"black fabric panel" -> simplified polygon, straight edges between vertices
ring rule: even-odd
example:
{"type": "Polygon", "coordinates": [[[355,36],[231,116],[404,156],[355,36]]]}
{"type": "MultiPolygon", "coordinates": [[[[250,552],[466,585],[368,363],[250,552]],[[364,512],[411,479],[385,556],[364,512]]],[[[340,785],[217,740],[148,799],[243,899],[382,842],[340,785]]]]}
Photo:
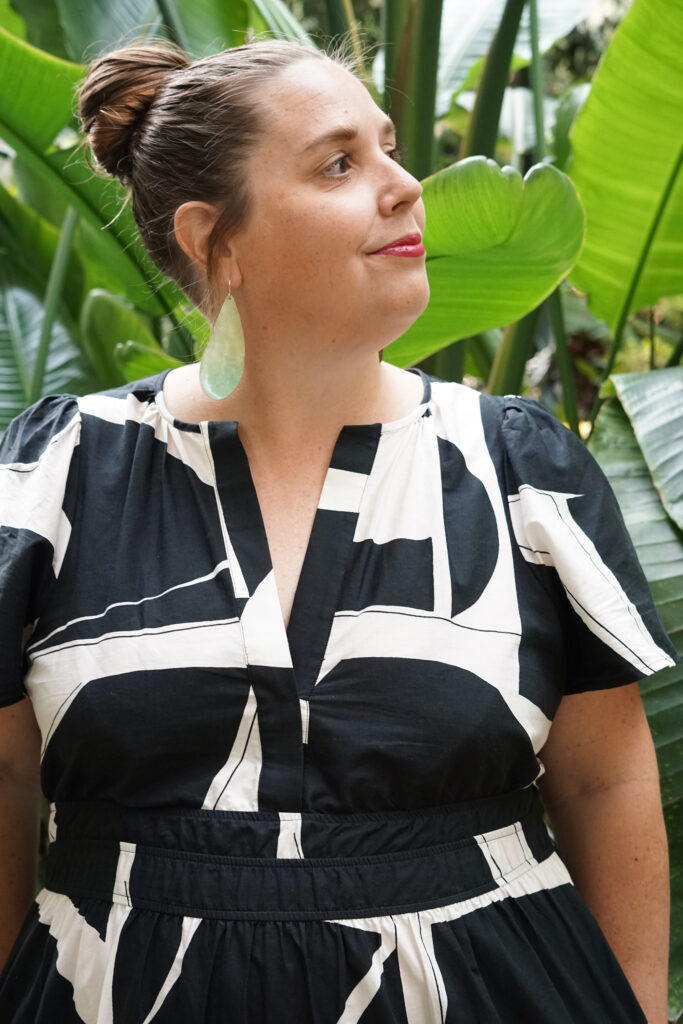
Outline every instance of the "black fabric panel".
{"type": "Polygon", "coordinates": [[[492,575],[498,557],[498,538],[496,522],[491,502],[481,481],[468,470],[461,452],[455,445],[438,436],[438,442],[443,490],[443,507],[453,600],[451,615],[456,615],[472,605],[482,594],[492,575]]]}
{"type": "Polygon", "coordinates": [[[15,463],[31,464],[38,461],[46,450],[52,438],[66,427],[78,414],[77,398],[67,395],[44,397],[25,410],[10,423],[2,436],[0,447],[0,466],[15,463]]]}
{"type": "Polygon", "coordinates": [[[172,966],[180,944],[183,919],[177,916],[133,912],[124,924],[117,948],[112,986],[113,1021],[143,1021],[149,1012],[172,966]],[[140,984],[130,984],[133,978],[139,978],[140,984]]]}
{"type": "Polygon", "coordinates": [[[252,479],[247,456],[239,438],[236,421],[222,423],[210,423],[209,428],[209,438],[215,467],[217,486],[225,520],[239,564],[251,595],[272,568],[265,538],[265,530],[257,495],[252,479]]]}
{"type": "MultiPolygon", "coordinates": [[[[677,660],[676,652],[663,627],[612,489],[599,466],[580,440],[535,402],[526,399],[508,398],[505,402],[503,430],[514,485],[513,494],[523,482],[537,488],[578,495],[569,501],[569,511],[579,526],[593,542],[600,557],[613,573],[628,596],[638,609],[655,643],[677,660]]],[[[586,629],[577,627],[573,634],[575,640],[590,640],[588,649],[573,652],[571,673],[567,681],[567,693],[610,686],[640,678],[644,672],[626,662],[586,629]],[[601,673],[596,672],[596,657],[599,657],[601,673]],[[628,666],[628,675],[624,675],[624,665],[628,666]]]]}
{"type": "Polygon", "coordinates": [[[0,707],[9,705],[21,699],[25,693],[22,680],[25,668],[23,653],[25,627],[37,618],[39,606],[39,597],[47,585],[55,580],[52,565],[53,549],[51,543],[32,531],[0,526],[0,654],[2,665],[0,677],[0,707]]]}
{"type": "Polygon", "coordinates": [[[39,922],[37,905],[33,904],[27,916],[5,967],[0,977],[0,1020],[5,1024],[84,1024],[73,1006],[73,986],[56,971],[57,945],[47,926],[39,922]]]}
{"type": "Polygon", "coordinates": [[[301,711],[296,690],[293,684],[291,670],[251,665],[248,670],[248,679],[257,699],[259,730],[263,756],[263,764],[259,782],[259,810],[285,810],[296,811],[301,807],[301,780],[303,769],[303,753],[301,711]]]}
{"type": "Polygon", "coordinates": [[[433,610],[434,604],[433,569],[433,552],[432,539],[417,540],[400,538],[379,544],[370,539],[353,544],[338,600],[338,608],[346,610],[361,610],[371,605],[385,605],[406,607],[424,610],[433,610]]]}
{"type": "Polygon", "coordinates": [[[537,775],[537,764],[528,735],[511,713],[497,689],[467,671],[438,662],[395,658],[374,658],[370,675],[363,659],[344,660],[320,682],[312,693],[304,806],[330,812],[362,811],[437,806],[467,799],[474,791],[483,797],[528,785],[537,775]],[[452,703],[457,692],[457,709],[452,703]]]}
{"type": "MultiPolygon", "coordinates": [[[[31,655],[36,656],[43,648],[91,640],[95,643],[100,637],[114,635],[129,631],[153,629],[176,624],[181,629],[194,623],[221,621],[239,617],[239,605],[235,599],[229,569],[226,567],[212,579],[143,600],[133,598],[131,602],[109,608],[105,613],[89,619],[80,619],[62,629],[55,636],[46,634],[42,642],[33,638],[30,645],[31,655]]],[[[201,657],[198,651],[197,663],[201,665],[201,657]]]]}
{"type": "Polygon", "coordinates": [[[335,613],[339,605],[339,593],[352,544],[358,516],[356,512],[343,512],[317,509],[292,608],[287,632],[298,692],[302,696],[307,695],[314,686],[322,663],[335,613]]]}
{"type": "Polygon", "coordinates": [[[364,474],[369,474],[372,468],[381,432],[381,424],[368,425],[344,426],[339,435],[331,459],[330,468],[364,474]]]}
{"type": "Polygon", "coordinates": [[[546,1021],[556,1024],[606,1024],[646,1024],[644,1016],[616,960],[597,925],[571,884],[529,896],[503,900],[452,921],[434,925],[432,931],[435,953],[442,968],[448,999],[447,1024],[460,1024],[463,1006],[467,1006],[469,1021],[499,1021],[510,1024],[546,1021]],[[450,971],[447,965],[457,963],[460,969],[450,971]],[[468,960],[471,969],[462,969],[468,960]]]}
{"type": "Polygon", "coordinates": [[[394,950],[384,962],[380,989],[366,1010],[360,1018],[359,1024],[384,1024],[389,1021],[393,1024],[409,1024],[406,1013],[399,967],[397,950],[394,950]]]}
{"type": "Polygon", "coordinates": [[[156,1024],[223,1024],[235,1022],[273,1024],[329,1024],[339,1019],[348,996],[370,967],[372,956],[379,944],[379,936],[370,932],[321,923],[285,922],[262,924],[224,922],[214,923],[203,922],[193,939],[185,956],[183,968],[195,983],[174,986],[154,1020],[156,1024]]]}
{"type": "Polygon", "coordinates": [[[101,800],[122,803],[132,807],[172,805],[201,806],[211,782],[228,757],[240,723],[249,688],[246,669],[214,670],[197,668],[128,673],[92,681],[82,688],[52,735],[42,762],[43,789],[50,800],[101,800]],[[96,766],[96,770],[84,771],[84,765],[96,766]]]}
{"type": "Polygon", "coordinates": [[[59,599],[40,623],[40,637],[68,619],[100,613],[111,603],[129,601],[160,593],[176,585],[209,573],[226,557],[212,488],[200,481],[191,469],[167,452],[165,444],[155,439],[152,427],[128,421],[123,427],[91,416],[84,416],[81,440],[81,467],[71,542],[60,573],[59,599]]]}

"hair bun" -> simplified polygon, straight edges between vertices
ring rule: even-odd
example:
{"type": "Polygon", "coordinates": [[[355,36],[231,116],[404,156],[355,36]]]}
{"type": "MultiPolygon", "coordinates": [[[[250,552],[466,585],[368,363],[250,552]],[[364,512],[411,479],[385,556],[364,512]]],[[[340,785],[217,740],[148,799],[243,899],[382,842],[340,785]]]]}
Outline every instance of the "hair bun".
{"type": "Polygon", "coordinates": [[[186,53],[169,42],[162,47],[125,47],[101,56],[89,65],[86,78],[80,89],[78,111],[84,130],[89,136],[90,148],[98,163],[108,172],[127,183],[131,178],[133,166],[132,146],[135,134],[142,125],[149,109],[170,75],[189,66],[191,62],[186,53]]]}

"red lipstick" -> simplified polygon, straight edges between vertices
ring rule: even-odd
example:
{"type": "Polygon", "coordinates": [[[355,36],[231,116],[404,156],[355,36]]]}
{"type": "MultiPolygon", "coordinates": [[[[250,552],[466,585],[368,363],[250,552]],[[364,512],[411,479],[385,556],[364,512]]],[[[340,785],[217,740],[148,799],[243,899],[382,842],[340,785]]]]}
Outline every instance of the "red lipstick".
{"type": "Polygon", "coordinates": [[[419,257],[426,253],[419,234],[412,234],[403,237],[392,242],[371,254],[376,255],[390,255],[402,257],[419,257]]]}

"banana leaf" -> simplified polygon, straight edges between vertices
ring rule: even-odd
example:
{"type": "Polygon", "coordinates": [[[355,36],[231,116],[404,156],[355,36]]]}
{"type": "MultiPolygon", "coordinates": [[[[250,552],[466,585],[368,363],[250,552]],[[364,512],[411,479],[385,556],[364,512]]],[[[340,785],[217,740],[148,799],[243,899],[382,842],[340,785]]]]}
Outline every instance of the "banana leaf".
{"type": "MultiPolygon", "coordinates": [[[[683,657],[683,531],[666,513],[631,421],[616,397],[606,403],[598,416],[590,447],[614,489],[628,529],[651,588],[664,625],[679,653],[683,657]]],[[[670,1015],[674,1017],[683,1010],[683,664],[661,671],[642,680],[640,686],[657,753],[661,779],[662,796],[670,849],[672,897],[670,967],[670,1015]]],[[[681,446],[671,434],[665,422],[661,422],[651,433],[660,435],[655,450],[663,449],[668,445],[671,456],[675,459],[681,446]]],[[[653,373],[619,375],[622,383],[625,377],[656,378],[670,371],[657,371],[653,373]]]]}
{"type": "Polygon", "coordinates": [[[586,241],[582,254],[571,275],[571,282],[587,293],[592,313],[607,322],[615,336],[619,336],[628,313],[683,290],[683,148],[680,129],[683,122],[683,0],[636,0],[617,30],[594,77],[591,90],[571,132],[573,159],[571,173],[587,213],[586,241]]]}
{"type": "Polygon", "coordinates": [[[398,365],[414,364],[449,343],[517,320],[536,307],[557,285],[573,266],[581,247],[583,235],[583,211],[570,179],[550,165],[536,165],[524,177],[511,167],[500,168],[493,160],[472,156],[424,180],[424,199],[428,220],[424,237],[431,297],[427,310],[401,338],[385,349],[385,358],[398,365]]]}

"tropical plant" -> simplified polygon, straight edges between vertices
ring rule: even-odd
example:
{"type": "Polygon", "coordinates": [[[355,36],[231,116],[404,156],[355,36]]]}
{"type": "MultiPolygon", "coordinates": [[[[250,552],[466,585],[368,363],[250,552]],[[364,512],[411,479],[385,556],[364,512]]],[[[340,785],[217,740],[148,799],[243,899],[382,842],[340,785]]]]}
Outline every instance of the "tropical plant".
{"type": "MultiPolygon", "coordinates": [[[[576,296],[563,277],[587,293],[589,309],[611,341],[596,383],[604,382],[617,363],[636,310],[683,291],[681,163],[683,0],[634,0],[591,83],[572,91],[552,109],[544,96],[541,51],[583,14],[587,4],[574,0],[554,4],[552,17],[533,0],[497,0],[474,6],[464,0],[383,0],[379,59],[372,70],[363,52],[352,0],[319,0],[331,35],[348,34],[368,84],[396,122],[410,169],[423,178],[428,217],[426,240],[432,300],[424,316],[384,354],[403,366],[432,356],[437,375],[460,379],[467,369],[498,393],[522,391],[530,357],[539,345],[552,346],[563,390],[554,408],[579,432],[576,373],[566,337],[565,319],[576,318],[576,296]],[[513,151],[501,145],[501,112],[512,72],[529,75],[524,101],[532,115],[513,151]],[[437,171],[434,112],[444,125],[459,117],[463,133],[456,164],[437,171]],[[469,113],[457,101],[470,89],[477,90],[469,113]],[[503,152],[521,168],[500,168],[503,152]],[[532,160],[521,151],[533,141],[532,160]]],[[[149,0],[140,23],[140,8],[123,0],[96,5],[87,0],[0,0],[0,133],[12,165],[0,177],[0,426],[41,393],[111,386],[190,359],[205,341],[208,326],[173,284],[162,279],[142,249],[124,192],[116,183],[93,175],[86,162],[73,111],[73,92],[90,57],[123,43],[165,34],[197,58],[264,31],[315,45],[282,0],[149,0]]],[[[658,449],[679,467],[671,429],[678,411],[656,388],[679,378],[675,369],[613,378],[616,391],[598,415],[592,447],[612,481],[665,623],[680,648],[682,536],[679,506],[672,511],[657,496],[671,493],[672,479],[662,486],[658,459],[644,442],[641,421],[654,394],[669,418],[657,427],[658,449]],[[631,390],[637,383],[647,397],[636,413],[631,390]]],[[[668,670],[642,685],[658,749],[671,845],[674,916],[672,940],[672,1008],[683,1008],[683,870],[680,670],[668,670]]],[[[683,339],[674,338],[667,357],[673,369],[681,360],[683,339]]],[[[580,315],[596,324],[584,304],[580,315]]]]}

